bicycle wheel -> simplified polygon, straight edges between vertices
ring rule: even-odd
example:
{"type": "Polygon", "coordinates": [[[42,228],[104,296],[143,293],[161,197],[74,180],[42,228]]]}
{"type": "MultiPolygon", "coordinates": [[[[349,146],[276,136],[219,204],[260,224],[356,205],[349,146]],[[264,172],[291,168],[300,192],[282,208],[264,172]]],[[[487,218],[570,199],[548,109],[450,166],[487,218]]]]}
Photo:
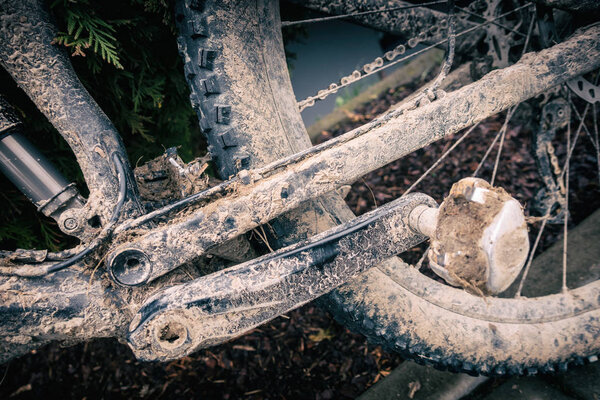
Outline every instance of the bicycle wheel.
{"type": "MultiPolygon", "coordinates": [[[[333,315],[351,329],[362,333],[372,340],[420,361],[451,370],[490,374],[520,373],[564,369],[569,362],[595,361],[600,350],[600,281],[568,292],[532,299],[481,298],[437,282],[397,259],[391,259],[328,295],[325,301],[333,315]]],[[[185,71],[191,90],[191,100],[198,113],[201,128],[207,135],[210,150],[223,177],[228,177],[243,169],[254,168],[311,146],[299,114],[285,63],[277,2],[268,0],[249,3],[226,1],[179,1],[177,5],[176,17],[180,28],[179,49],[185,61],[185,71]]],[[[354,217],[337,193],[306,203],[302,208],[273,222],[273,230],[282,246],[354,217]]]]}

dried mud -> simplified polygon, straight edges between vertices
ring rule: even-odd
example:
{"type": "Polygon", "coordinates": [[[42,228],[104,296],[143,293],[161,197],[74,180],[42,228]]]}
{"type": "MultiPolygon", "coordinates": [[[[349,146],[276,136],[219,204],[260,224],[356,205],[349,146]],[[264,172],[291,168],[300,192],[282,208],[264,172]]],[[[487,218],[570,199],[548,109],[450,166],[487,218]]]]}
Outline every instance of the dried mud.
{"type": "Polygon", "coordinates": [[[482,182],[477,185],[493,192],[497,195],[485,195],[485,203],[470,201],[463,195],[459,183],[455,184],[451,190],[451,196],[446,199],[440,207],[437,227],[431,251],[440,256],[448,255],[448,265],[443,267],[449,271],[450,276],[468,284],[465,288],[475,288],[481,291],[485,291],[485,286],[487,281],[488,257],[480,245],[480,241],[486,228],[490,225],[496,215],[502,208],[505,201],[511,198],[503,188],[495,188],[482,182]]]}

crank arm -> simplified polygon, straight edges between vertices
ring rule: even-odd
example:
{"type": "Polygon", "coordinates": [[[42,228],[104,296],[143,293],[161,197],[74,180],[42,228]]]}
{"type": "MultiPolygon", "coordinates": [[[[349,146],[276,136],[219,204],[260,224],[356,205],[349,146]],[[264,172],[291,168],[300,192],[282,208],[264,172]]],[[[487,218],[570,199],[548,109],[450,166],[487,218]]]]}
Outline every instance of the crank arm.
{"type": "Polygon", "coordinates": [[[320,234],[306,241],[256,259],[198,279],[162,290],[148,299],[134,317],[130,327],[128,341],[137,358],[148,361],[153,360],[163,361],[182,357],[196,350],[225,342],[290,310],[300,306],[332,290],[363,271],[390,257],[407,250],[422,241],[426,237],[412,230],[408,223],[410,212],[420,205],[437,206],[434,200],[423,194],[410,194],[351,221],[320,234]]]}

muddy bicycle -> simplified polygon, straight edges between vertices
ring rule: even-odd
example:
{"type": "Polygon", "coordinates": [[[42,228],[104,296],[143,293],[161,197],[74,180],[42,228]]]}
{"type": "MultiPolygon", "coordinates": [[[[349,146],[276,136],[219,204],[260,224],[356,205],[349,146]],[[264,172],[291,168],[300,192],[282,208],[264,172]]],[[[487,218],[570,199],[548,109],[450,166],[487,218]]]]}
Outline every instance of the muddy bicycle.
{"type": "MultiPolygon", "coordinates": [[[[599,281],[568,288],[566,255],[560,272],[561,286],[557,293],[531,298],[522,295],[522,282],[512,298],[498,296],[519,278],[525,283],[540,235],[530,242],[526,226],[533,220],[543,224],[564,223],[566,237],[569,215],[569,163],[578,138],[586,134],[598,151],[597,129],[592,122],[598,90],[595,70],[600,68],[600,27],[595,22],[598,10],[595,2],[430,2],[419,6],[401,1],[392,10],[376,1],[306,2],[304,6],[403,33],[407,41],[299,103],[293,93],[283,52],[281,28],[295,21],[280,22],[277,2],[178,1],[174,10],[180,33],[178,42],[192,103],[223,183],[195,193],[193,183],[201,170],[196,163],[183,164],[174,152],[167,152],[136,181],[118,133],[76,77],[67,57],[52,44],[56,32],[41,2],[2,1],[0,59],[4,67],[72,147],[90,192],[86,199],[23,138],[19,117],[4,100],[1,105],[1,160],[3,170],[43,214],[55,219],[61,230],[82,242],[68,251],[3,250],[0,258],[1,360],[5,361],[52,341],[74,342],[100,337],[119,337],[143,360],[171,360],[234,338],[288,311],[324,295],[331,313],[348,327],[413,359],[456,371],[489,374],[549,372],[566,368],[569,363],[596,362],[600,344],[599,281]],[[545,185],[535,199],[542,211],[536,219],[525,215],[519,202],[502,189],[480,179],[469,177],[454,184],[440,207],[429,195],[407,190],[398,199],[355,219],[336,190],[369,172],[467,127],[462,139],[479,121],[507,110],[506,122],[531,98],[538,109],[534,153],[545,185]],[[312,147],[299,111],[357,81],[436,46],[447,49],[439,74],[415,94],[366,125],[312,147]],[[242,235],[267,222],[280,249],[247,261],[254,252],[242,235]],[[181,268],[212,251],[240,264],[206,275],[184,273],[181,268]],[[431,243],[423,258],[444,283],[395,256],[426,240],[431,243]],[[455,90],[448,84],[457,61],[468,66],[470,82],[455,90]],[[554,153],[552,142],[560,131],[568,141],[562,166],[554,153]],[[156,193],[156,181],[176,186],[177,195],[156,193]],[[586,104],[582,113],[573,104],[575,97],[586,104]],[[139,194],[153,192],[153,203],[139,194]]],[[[495,138],[502,145],[507,132],[504,125],[495,138]]]]}

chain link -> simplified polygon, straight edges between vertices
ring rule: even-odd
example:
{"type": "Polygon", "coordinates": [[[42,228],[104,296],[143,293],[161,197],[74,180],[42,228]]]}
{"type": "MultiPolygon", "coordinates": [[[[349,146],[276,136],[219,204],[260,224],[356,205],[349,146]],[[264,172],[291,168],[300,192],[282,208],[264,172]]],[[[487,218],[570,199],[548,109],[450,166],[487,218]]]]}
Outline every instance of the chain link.
{"type": "Polygon", "coordinates": [[[551,142],[547,142],[546,145],[547,149],[546,149],[550,159],[550,161],[553,167],[553,171],[556,177],[557,183],[558,183],[561,194],[566,195],[566,189],[563,178],[561,180],[562,170],[560,167],[558,159],[555,153],[555,149],[551,142]]]}

